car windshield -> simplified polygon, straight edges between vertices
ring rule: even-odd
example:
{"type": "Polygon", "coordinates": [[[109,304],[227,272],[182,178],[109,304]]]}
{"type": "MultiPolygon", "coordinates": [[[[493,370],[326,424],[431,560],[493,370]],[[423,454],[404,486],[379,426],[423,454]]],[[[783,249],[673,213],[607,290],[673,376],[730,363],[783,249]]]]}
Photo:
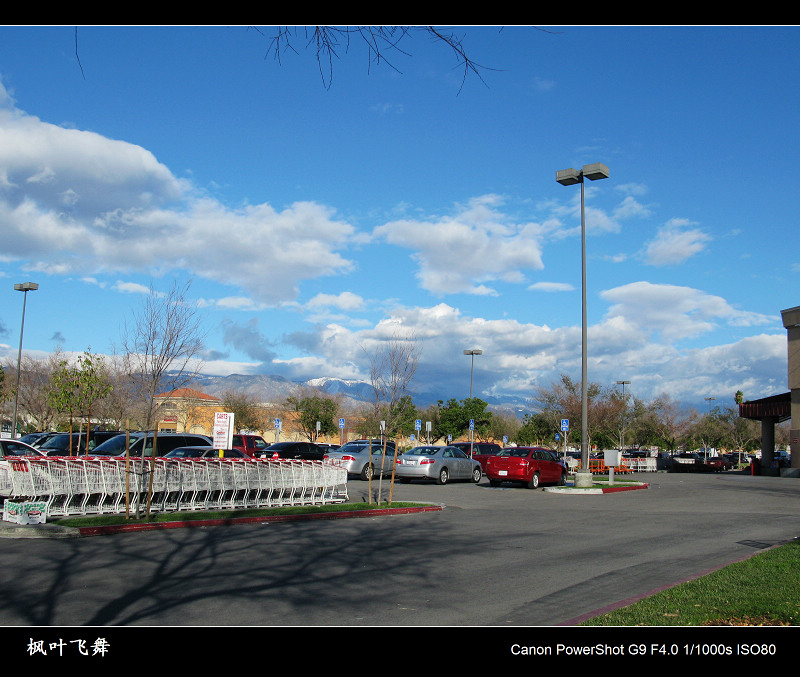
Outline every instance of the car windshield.
{"type": "Polygon", "coordinates": [[[342,446],[335,450],[336,452],[355,453],[361,453],[367,451],[369,447],[365,444],[356,444],[350,443],[342,446]]]}
{"type": "Polygon", "coordinates": [[[178,448],[166,454],[166,457],[175,458],[194,458],[202,456],[205,450],[197,449],[182,449],[178,448]]]}
{"type": "Polygon", "coordinates": [[[526,457],[532,452],[528,449],[520,448],[510,448],[502,450],[498,455],[500,456],[515,457],[526,457]]]}
{"type": "MultiPolygon", "coordinates": [[[[103,454],[114,455],[124,452],[126,447],[126,434],[120,434],[110,439],[95,447],[94,452],[97,455],[105,455],[103,454]]],[[[136,442],[140,439],[139,436],[133,435],[129,435],[131,449],[133,450],[136,442]]]]}
{"type": "Polygon", "coordinates": [[[439,447],[416,447],[405,453],[411,455],[435,455],[439,451],[439,447]]]}

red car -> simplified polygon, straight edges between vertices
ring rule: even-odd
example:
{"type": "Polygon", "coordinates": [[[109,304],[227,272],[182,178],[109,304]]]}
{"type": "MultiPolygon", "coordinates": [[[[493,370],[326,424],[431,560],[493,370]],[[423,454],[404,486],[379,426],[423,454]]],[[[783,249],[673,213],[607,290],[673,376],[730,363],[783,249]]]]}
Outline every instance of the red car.
{"type": "Polygon", "coordinates": [[[242,452],[248,456],[253,457],[261,453],[269,446],[261,436],[249,434],[233,434],[232,448],[242,452]]]}
{"type": "Polygon", "coordinates": [[[516,482],[533,489],[544,483],[563,485],[566,483],[567,473],[566,469],[551,450],[543,447],[509,447],[504,449],[498,454],[487,459],[485,473],[489,480],[491,486],[498,486],[503,482],[516,482]]]}

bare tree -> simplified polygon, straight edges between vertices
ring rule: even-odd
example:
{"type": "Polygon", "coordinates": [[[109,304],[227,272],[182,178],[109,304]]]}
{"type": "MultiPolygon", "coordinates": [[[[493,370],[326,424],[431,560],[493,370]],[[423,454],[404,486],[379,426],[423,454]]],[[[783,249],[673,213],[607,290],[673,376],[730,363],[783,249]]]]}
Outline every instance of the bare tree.
{"type": "Polygon", "coordinates": [[[386,422],[387,433],[393,434],[397,432],[394,419],[400,415],[400,406],[404,397],[407,397],[418,367],[420,349],[415,337],[404,338],[395,333],[392,338],[378,347],[370,356],[370,380],[374,393],[374,409],[386,422]]]}
{"type": "Polygon", "coordinates": [[[19,396],[19,406],[26,414],[27,421],[37,430],[45,430],[49,429],[58,423],[59,413],[52,405],[48,397],[52,377],[62,353],[58,352],[44,360],[39,360],[26,356],[22,359],[21,369],[25,376],[20,385],[19,396]]]}
{"type": "Polygon", "coordinates": [[[413,34],[422,34],[434,42],[441,44],[454,58],[457,66],[462,72],[462,87],[468,76],[472,75],[484,81],[480,73],[488,68],[479,64],[468,55],[463,43],[463,38],[450,29],[444,29],[431,26],[308,26],[302,27],[276,26],[271,37],[267,54],[273,56],[279,63],[286,51],[298,52],[294,46],[298,39],[305,43],[305,47],[315,49],[318,68],[324,85],[330,89],[333,76],[334,60],[349,52],[354,40],[361,44],[366,50],[368,66],[383,64],[400,73],[394,57],[409,54],[400,46],[407,43],[413,34]]]}
{"type": "Polygon", "coordinates": [[[189,303],[187,297],[191,281],[180,287],[176,281],[166,293],[157,292],[153,286],[140,309],[134,313],[131,321],[125,324],[121,338],[126,371],[134,388],[134,393],[145,405],[144,425],[146,430],[153,428],[157,408],[156,395],[163,391],[170,392],[185,386],[196,376],[200,363],[199,356],[203,346],[204,334],[196,306],[189,303]]]}
{"type": "MultiPolygon", "coordinates": [[[[414,409],[409,390],[418,368],[420,349],[415,336],[403,337],[396,332],[389,340],[379,345],[370,356],[370,378],[375,397],[373,412],[377,419],[385,421],[386,426],[384,431],[383,452],[385,458],[387,448],[387,437],[392,437],[398,433],[409,412],[414,409]]],[[[383,476],[382,472],[379,478],[378,500],[380,504],[383,476]]],[[[390,486],[389,503],[391,505],[394,479],[393,469],[390,486]]],[[[372,499],[371,477],[369,494],[372,499]]],[[[381,462],[383,468],[384,458],[381,462]]]]}

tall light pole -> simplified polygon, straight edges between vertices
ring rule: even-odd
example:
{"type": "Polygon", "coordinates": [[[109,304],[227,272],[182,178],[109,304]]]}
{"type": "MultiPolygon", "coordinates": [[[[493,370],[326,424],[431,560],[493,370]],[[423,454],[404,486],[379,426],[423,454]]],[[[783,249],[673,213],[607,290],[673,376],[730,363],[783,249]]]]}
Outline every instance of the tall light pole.
{"type": "MultiPolygon", "coordinates": [[[[472,399],[473,387],[474,355],[481,355],[483,351],[480,349],[473,349],[469,350],[464,350],[463,354],[471,356],[470,386],[470,400],[472,399]]],[[[474,431],[471,424],[470,427],[470,458],[473,458],[474,431]]]]}
{"type": "Polygon", "coordinates": [[[586,236],[585,217],[585,202],[584,179],[587,178],[592,181],[609,177],[609,171],[607,167],[599,162],[584,166],[579,171],[571,168],[556,172],[556,181],[562,185],[569,186],[580,182],[581,226],[582,273],[582,402],[581,425],[581,469],[576,473],[575,486],[591,486],[592,478],[589,466],[588,439],[588,408],[587,339],[586,264],[585,241],[586,236]]]}
{"type": "Polygon", "coordinates": [[[622,427],[622,433],[621,446],[620,453],[624,452],[625,426],[625,412],[627,408],[625,397],[625,385],[630,385],[631,382],[627,380],[619,380],[615,382],[618,385],[622,385],[623,410],[622,427]]]}
{"type": "Polygon", "coordinates": [[[474,359],[474,355],[481,355],[483,351],[480,349],[474,349],[470,350],[463,350],[463,354],[471,356],[471,361],[470,384],[470,399],[472,398],[473,386],[474,359]]]}
{"type": "Polygon", "coordinates": [[[27,296],[27,292],[37,290],[39,286],[38,283],[27,282],[13,285],[15,290],[23,292],[23,305],[17,365],[16,383],[14,403],[14,407],[12,429],[12,438],[16,437],[18,402],[21,367],[21,357],[23,341],[24,322],[27,296]]]}

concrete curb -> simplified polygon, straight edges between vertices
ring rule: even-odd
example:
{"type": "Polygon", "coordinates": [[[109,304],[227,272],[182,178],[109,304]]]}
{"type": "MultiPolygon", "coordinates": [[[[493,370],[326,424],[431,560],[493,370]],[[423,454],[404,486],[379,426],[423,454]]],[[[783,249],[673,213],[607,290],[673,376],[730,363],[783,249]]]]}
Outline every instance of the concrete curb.
{"type": "Polygon", "coordinates": [[[16,525],[0,521],[0,537],[13,538],[72,538],[166,529],[224,526],[253,523],[287,522],[326,519],[339,519],[372,517],[438,511],[443,509],[442,505],[429,506],[394,508],[378,508],[370,510],[356,510],[285,515],[221,518],[202,520],[184,520],[172,522],[157,522],[85,527],[67,527],[51,524],[29,525],[16,525]]]}
{"type": "MultiPolygon", "coordinates": [[[[619,486],[613,485],[601,487],[582,488],[566,487],[546,487],[542,490],[547,492],[571,495],[593,495],[604,494],[643,489],[649,488],[649,484],[643,482],[639,483],[621,485],[619,486]]],[[[597,483],[601,485],[606,483],[597,483]]]]}

